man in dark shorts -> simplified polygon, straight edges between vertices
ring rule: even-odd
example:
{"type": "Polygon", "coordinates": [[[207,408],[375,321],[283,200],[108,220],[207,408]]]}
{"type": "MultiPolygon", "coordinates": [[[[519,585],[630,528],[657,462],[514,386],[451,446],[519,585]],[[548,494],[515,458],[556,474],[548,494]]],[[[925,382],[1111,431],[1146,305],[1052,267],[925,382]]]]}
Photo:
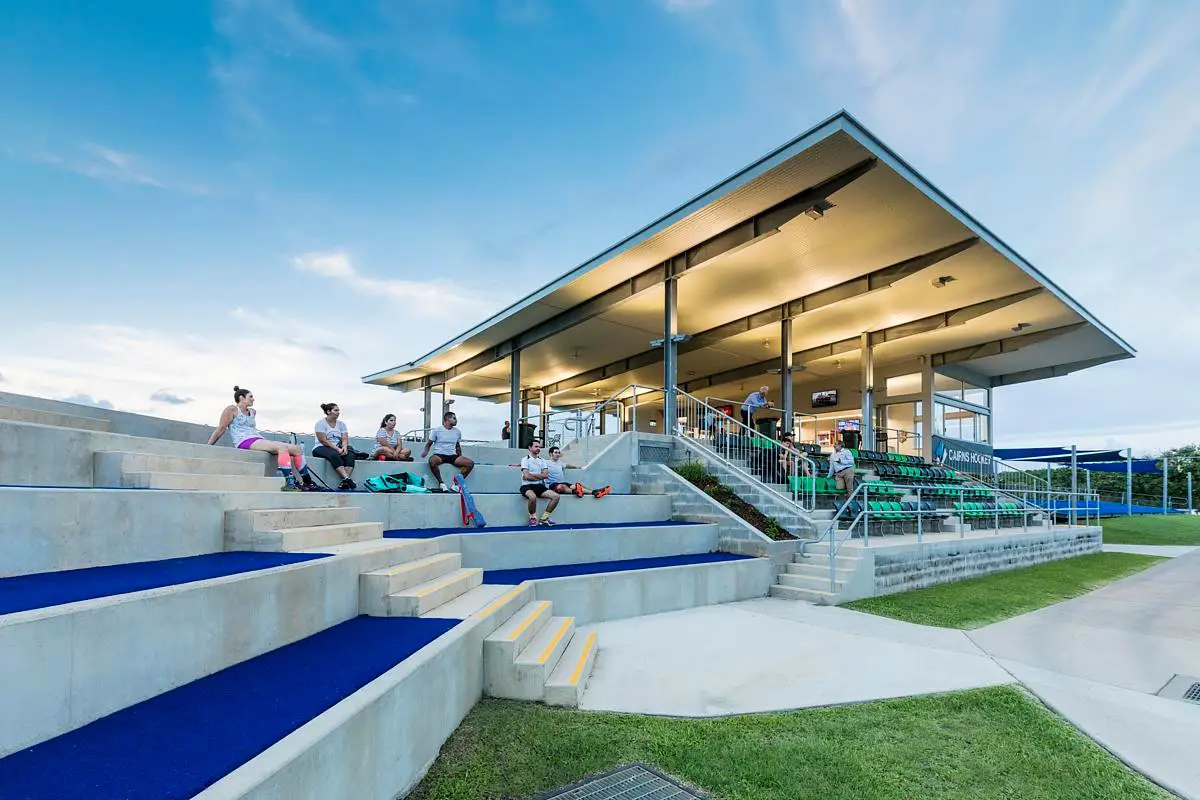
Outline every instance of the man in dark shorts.
{"type": "Polygon", "coordinates": [[[520,464],[522,483],[519,492],[526,500],[530,527],[545,526],[552,526],[556,524],[550,515],[556,507],[560,498],[559,494],[546,486],[545,482],[549,474],[545,460],[540,456],[541,448],[541,440],[533,439],[529,444],[528,455],[522,458],[520,464]],[[537,514],[537,501],[540,497],[547,500],[547,506],[539,521],[537,514]]]}

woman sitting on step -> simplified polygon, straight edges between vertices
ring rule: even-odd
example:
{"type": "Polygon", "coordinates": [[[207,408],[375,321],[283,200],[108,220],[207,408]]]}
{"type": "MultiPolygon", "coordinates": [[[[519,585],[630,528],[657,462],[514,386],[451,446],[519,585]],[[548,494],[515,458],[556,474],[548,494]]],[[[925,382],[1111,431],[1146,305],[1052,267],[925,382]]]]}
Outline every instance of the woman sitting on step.
{"type": "Polygon", "coordinates": [[[342,479],[338,488],[344,491],[352,491],[358,487],[351,477],[355,463],[355,455],[349,446],[349,435],[345,423],[340,420],[340,407],[335,403],[327,403],[320,406],[325,416],[315,424],[315,433],[319,444],[313,448],[313,456],[322,458],[328,461],[342,479]]]}
{"type": "Polygon", "coordinates": [[[380,461],[413,461],[411,449],[404,447],[400,435],[395,429],[397,420],[395,415],[389,413],[383,419],[379,430],[376,435],[376,449],[372,455],[373,459],[380,461]]]}
{"type": "Polygon", "coordinates": [[[223,411],[218,425],[208,441],[209,446],[215,444],[228,430],[234,447],[238,449],[259,451],[276,454],[279,472],[285,479],[284,491],[313,490],[317,488],[305,463],[302,449],[296,444],[272,441],[261,437],[256,426],[256,413],[253,408],[254,396],[249,390],[234,386],[234,403],[223,411]],[[299,473],[300,479],[298,483],[295,473],[299,473]]]}

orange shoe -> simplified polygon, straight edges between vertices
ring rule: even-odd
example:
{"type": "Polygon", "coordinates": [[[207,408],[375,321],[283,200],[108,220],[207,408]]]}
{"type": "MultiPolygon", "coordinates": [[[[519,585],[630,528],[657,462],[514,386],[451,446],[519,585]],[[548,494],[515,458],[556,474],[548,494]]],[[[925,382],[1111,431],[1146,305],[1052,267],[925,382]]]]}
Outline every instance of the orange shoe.
{"type": "Polygon", "coordinates": [[[584,496],[585,490],[582,484],[577,482],[573,486],[572,490],[576,497],[581,498],[584,496]]]}
{"type": "Polygon", "coordinates": [[[598,499],[610,494],[612,490],[610,486],[606,486],[592,492],[593,496],[598,499]]]}

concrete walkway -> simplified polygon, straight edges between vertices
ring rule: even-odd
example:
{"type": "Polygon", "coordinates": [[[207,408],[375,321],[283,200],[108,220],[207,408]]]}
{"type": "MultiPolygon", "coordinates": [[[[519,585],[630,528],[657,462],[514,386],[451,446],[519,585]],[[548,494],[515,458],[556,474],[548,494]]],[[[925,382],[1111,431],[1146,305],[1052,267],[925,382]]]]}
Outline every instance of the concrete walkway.
{"type": "Polygon", "coordinates": [[[812,707],[1011,683],[1012,678],[970,643],[960,632],[925,628],[847,611],[770,598],[748,601],[596,624],[602,644],[581,708],[677,716],[713,716],[812,707]]]}
{"type": "Polygon", "coordinates": [[[1144,555],[1152,555],[1171,558],[1187,555],[1200,549],[1200,547],[1188,546],[1129,545],[1119,544],[1103,544],[1103,552],[1114,552],[1144,555]]]}
{"type": "Polygon", "coordinates": [[[677,716],[711,716],[795,709],[1020,682],[1083,731],[1155,781],[1183,797],[1200,800],[1200,767],[1194,747],[1200,740],[1200,705],[1154,696],[1175,674],[1200,676],[1200,551],[1193,551],[1082,597],[970,632],[920,626],[842,609],[767,598],[592,625],[603,641],[581,708],[677,716]]]}

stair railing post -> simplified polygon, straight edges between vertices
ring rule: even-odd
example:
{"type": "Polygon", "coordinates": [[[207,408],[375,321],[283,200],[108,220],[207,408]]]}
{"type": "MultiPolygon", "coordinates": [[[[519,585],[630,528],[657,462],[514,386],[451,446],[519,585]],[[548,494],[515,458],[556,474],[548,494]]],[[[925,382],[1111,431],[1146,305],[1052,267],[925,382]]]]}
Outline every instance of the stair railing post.
{"type": "Polygon", "coordinates": [[[923,515],[922,492],[922,487],[918,486],[917,489],[917,528],[916,530],[919,544],[923,543],[923,515]]]}

